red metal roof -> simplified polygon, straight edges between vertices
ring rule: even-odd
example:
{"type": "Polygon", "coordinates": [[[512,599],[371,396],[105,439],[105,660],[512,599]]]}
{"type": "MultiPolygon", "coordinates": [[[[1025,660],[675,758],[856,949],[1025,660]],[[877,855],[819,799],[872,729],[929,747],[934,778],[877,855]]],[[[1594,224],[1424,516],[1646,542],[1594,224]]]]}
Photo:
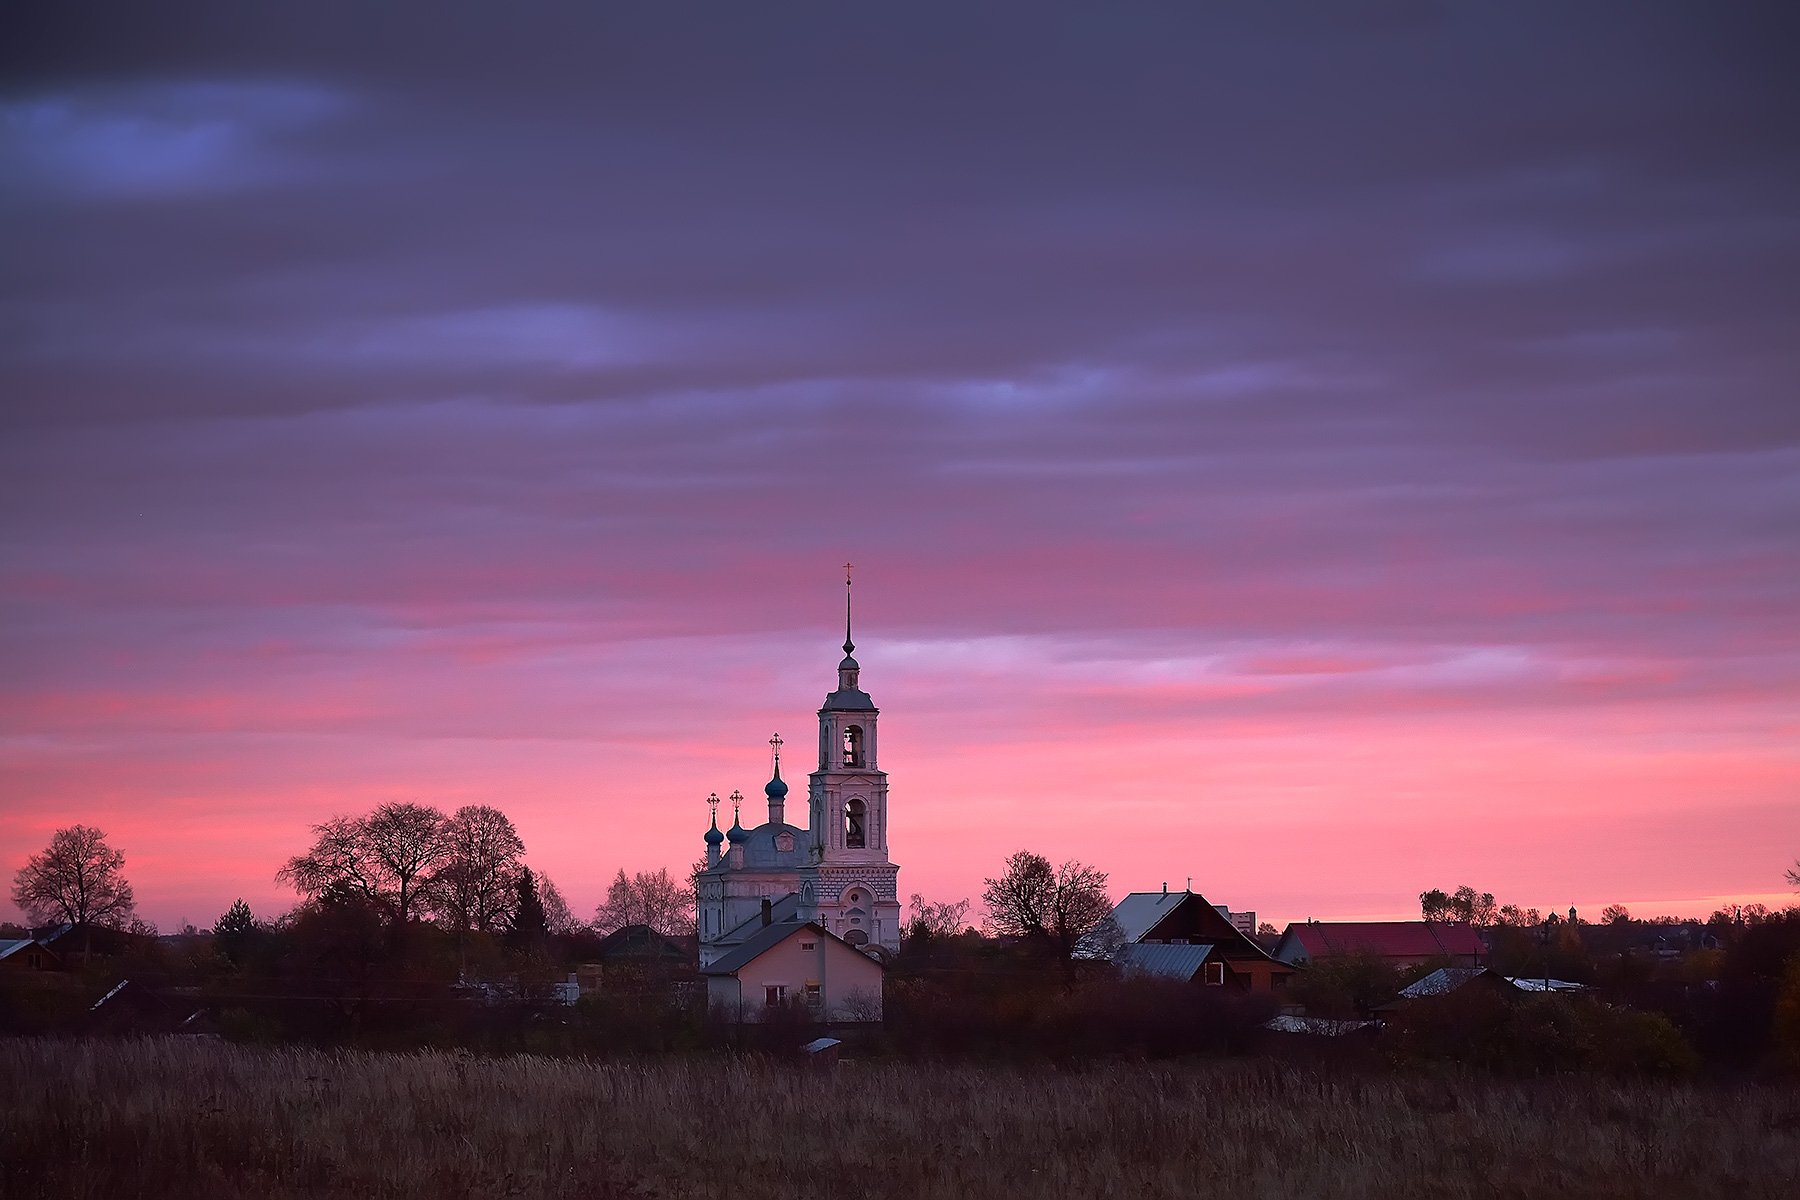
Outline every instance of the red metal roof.
{"type": "Polygon", "coordinates": [[[1388,922],[1312,922],[1291,924],[1286,933],[1295,937],[1310,957],[1366,953],[1389,957],[1455,957],[1485,954],[1485,947],[1473,926],[1458,922],[1430,922],[1421,920],[1388,922]]]}

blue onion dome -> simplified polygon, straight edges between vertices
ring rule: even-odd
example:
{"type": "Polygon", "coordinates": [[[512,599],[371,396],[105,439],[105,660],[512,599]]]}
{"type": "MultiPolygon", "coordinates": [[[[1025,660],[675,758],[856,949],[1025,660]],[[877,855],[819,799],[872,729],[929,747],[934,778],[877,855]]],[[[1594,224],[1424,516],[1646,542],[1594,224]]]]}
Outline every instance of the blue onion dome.
{"type": "Polygon", "coordinates": [[[747,841],[749,837],[748,831],[744,829],[738,819],[734,815],[734,821],[726,835],[727,840],[733,845],[738,845],[747,841]]]}
{"type": "Polygon", "coordinates": [[[705,834],[704,839],[707,845],[712,846],[717,846],[725,841],[725,836],[717,829],[716,820],[705,834]]]}
{"type": "Polygon", "coordinates": [[[789,790],[789,785],[779,776],[779,765],[777,764],[772,778],[765,786],[765,795],[772,800],[784,800],[789,790]]]}

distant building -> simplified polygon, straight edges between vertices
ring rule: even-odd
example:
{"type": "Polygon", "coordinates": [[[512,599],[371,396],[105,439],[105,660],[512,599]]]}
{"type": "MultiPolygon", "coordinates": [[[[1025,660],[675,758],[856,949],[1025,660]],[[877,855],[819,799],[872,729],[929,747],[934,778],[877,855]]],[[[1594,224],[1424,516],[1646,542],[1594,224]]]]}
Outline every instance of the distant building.
{"type": "Polygon", "coordinates": [[[1288,964],[1302,965],[1318,959],[1362,954],[1377,956],[1400,970],[1435,962],[1450,966],[1476,967],[1485,953],[1485,946],[1476,930],[1468,923],[1419,920],[1383,922],[1310,922],[1289,924],[1276,947],[1274,957],[1288,964]]]}
{"type": "Polygon", "coordinates": [[[1502,976],[1484,967],[1444,967],[1431,972],[1401,990],[1397,999],[1381,1006],[1377,1011],[1391,1011],[1405,1007],[1409,1003],[1441,997],[1470,988],[1488,991],[1511,998],[1528,993],[1557,992],[1583,992],[1590,990],[1584,985],[1558,979],[1538,977],[1531,978],[1502,976]]]}
{"type": "Polygon", "coordinates": [[[47,946],[32,938],[0,941],[0,970],[21,970],[42,971],[59,970],[63,966],[60,957],[47,946]]]}
{"type": "Polygon", "coordinates": [[[789,787],[780,775],[781,738],[770,738],[774,753],[772,778],[766,786],[768,821],[748,830],[741,825],[741,796],[734,792],[733,826],[722,835],[717,826],[716,795],[712,823],[705,835],[706,866],[696,877],[700,965],[707,968],[759,934],[767,922],[815,921],[849,945],[887,956],[898,952],[902,924],[895,866],[888,854],[888,776],[878,768],[877,707],[859,685],[860,666],[852,654],[847,595],[846,634],[836,685],[818,712],[818,768],[810,774],[806,828],[785,822],[785,804],[789,787]]]}
{"type": "Polygon", "coordinates": [[[1192,981],[1204,985],[1268,993],[1282,988],[1294,968],[1271,957],[1220,908],[1193,891],[1171,892],[1165,888],[1162,892],[1130,893],[1115,906],[1112,917],[1125,941],[1111,957],[1123,972],[1192,981]]]}
{"type": "Polygon", "coordinates": [[[695,944],[691,937],[679,939],[666,937],[644,923],[624,925],[606,935],[594,948],[589,961],[581,963],[576,973],[579,995],[592,995],[602,991],[666,990],[674,985],[695,980],[695,944]]]}
{"type": "Polygon", "coordinates": [[[1245,934],[1254,938],[1257,931],[1256,913],[1252,911],[1244,912],[1235,912],[1223,905],[1214,905],[1215,910],[1227,918],[1236,929],[1245,934]]]}
{"type": "Polygon", "coordinates": [[[700,969],[707,982],[708,1006],[738,1021],[760,1021],[772,1010],[802,1005],[816,1019],[827,1022],[880,1021],[882,1014],[883,965],[814,921],[769,923],[735,945],[731,951],[700,969]]]}

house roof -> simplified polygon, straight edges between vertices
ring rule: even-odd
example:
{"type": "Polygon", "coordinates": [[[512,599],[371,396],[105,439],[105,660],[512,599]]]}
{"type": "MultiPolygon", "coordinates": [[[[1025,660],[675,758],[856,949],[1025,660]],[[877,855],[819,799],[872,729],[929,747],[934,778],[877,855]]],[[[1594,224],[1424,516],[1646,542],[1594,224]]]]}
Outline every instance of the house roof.
{"type": "Polygon", "coordinates": [[[1473,926],[1465,923],[1421,921],[1383,922],[1310,922],[1289,924],[1282,940],[1293,937],[1310,957],[1367,953],[1385,957],[1446,957],[1484,954],[1485,947],[1473,926]]]}
{"type": "Polygon", "coordinates": [[[1408,999],[1415,999],[1446,994],[1455,990],[1471,980],[1487,973],[1487,968],[1477,967],[1449,967],[1438,969],[1402,989],[1399,994],[1408,999]]]}
{"type": "Polygon", "coordinates": [[[1281,1014],[1264,1023],[1264,1028],[1278,1032],[1337,1037],[1367,1029],[1379,1029],[1381,1022],[1374,1020],[1354,1020],[1281,1014]]]}
{"type": "MultiPolygon", "coordinates": [[[[759,930],[728,953],[711,964],[699,969],[702,975],[732,975],[768,951],[798,933],[810,931],[823,938],[838,943],[854,953],[862,953],[817,923],[809,921],[791,921],[772,924],[759,930]]],[[[862,956],[880,967],[879,961],[867,955],[862,956]]]]}
{"type": "Polygon", "coordinates": [[[1189,981],[1198,973],[1214,948],[1209,944],[1186,944],[1129,943],[1120,947],[1113,959],[1125,973],[1189,981]]]}
{"type": "MultiPolygon", "coordinates": [[[[777,924],[795,922],[798,918],[800,893],[792,892],[771,902],[770,920],[777,924]]],[[[756,913],[713,940],[712,944],[731,944],[746,940],[763,927],[761,913],[756,913]]]]}
{"type": "Polygon", "coordinates": [[[1530,977],[1505,977],[1509,983],[1521,991],[1536,992],[1579,992],[1591,990],[1587,985],[1558,979],[1539,976],[1530,977]]]}
{"type": "Polygon", "coordinates": [[[1133,943],[1139,942],[1159,922],[1192,893],[1182,892],[1155,892],[1129,893],[1115,907],[1111,915],[1122,931],[1126,942],[1133,943]]]}
{"type": "Polygon", "coordinates": [[[14,953],[34,944],[36,939],[27,938],[14,940],[0,941],[0,960],[7,958],[14,953]]]}

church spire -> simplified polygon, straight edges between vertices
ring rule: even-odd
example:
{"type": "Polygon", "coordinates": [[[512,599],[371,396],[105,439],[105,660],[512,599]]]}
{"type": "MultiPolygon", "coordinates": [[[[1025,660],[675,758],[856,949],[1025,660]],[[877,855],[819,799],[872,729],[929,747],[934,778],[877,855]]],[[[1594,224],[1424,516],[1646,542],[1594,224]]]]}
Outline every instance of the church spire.
{"type": "Polygon", "coordinates": [[[846,635],[843,647],[845,655],[849,657],[853,654],[854,646],[851,634],[851,589],[853,564],[847,561],[844,565],[846,590],[846,635]]]}

